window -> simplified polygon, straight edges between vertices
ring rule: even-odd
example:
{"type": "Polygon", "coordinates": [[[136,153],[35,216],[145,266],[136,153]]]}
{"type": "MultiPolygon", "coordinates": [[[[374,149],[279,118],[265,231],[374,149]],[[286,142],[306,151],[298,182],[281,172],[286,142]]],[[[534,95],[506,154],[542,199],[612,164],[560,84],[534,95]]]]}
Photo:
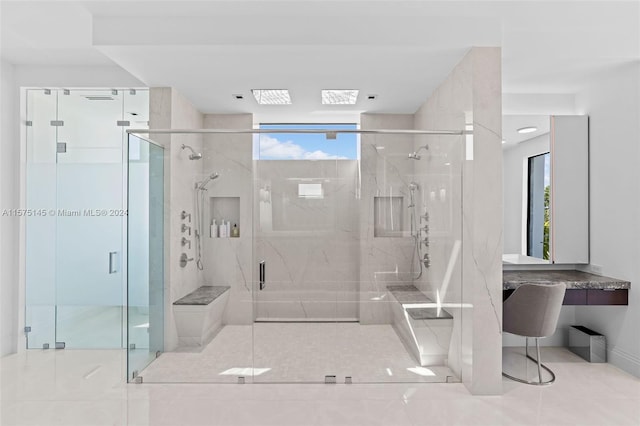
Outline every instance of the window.
{"type": "Polygon", "coordinates": [[[550,193],[550,154],[546,153],[528,158],[528,199],[527,230],[527,255],[547,260],[550,258],[549,253],[549,223],[550,193]]]}
{"type": "MultiPolygon", "coordinates": [[[[260,133],[257,138],[257,148],[254,152],[254,159],[263,160],[351,160],[358,158],[359,136],[354,133],[339,133],[333,138],[324,133],[260,133]]],[[[342,130],[357,130],[357,124],[261,124],[259,129],[324,129],[337,131],[342,130]]]]}

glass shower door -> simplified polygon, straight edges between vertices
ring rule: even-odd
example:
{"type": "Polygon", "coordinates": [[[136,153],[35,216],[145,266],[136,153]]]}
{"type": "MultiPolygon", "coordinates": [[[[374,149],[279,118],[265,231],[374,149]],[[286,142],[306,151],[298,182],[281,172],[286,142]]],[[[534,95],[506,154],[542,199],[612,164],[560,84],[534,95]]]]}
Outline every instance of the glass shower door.
{"type": "Polygon", "coordinates": [[[97,91],[73,90],[59,93],[57,168],[56,306],[57,342],[64,343],[67,348],[122,348],[124,344],[122,331],[123,281],[122,263],[124,211],[123,198],[122,128],[118,122],[122,120],[123,91],[97,91]]]}
{"type": "MultiPolygon", "coordinates": [[[[255,195],[254,218],[256,285],[254,289],[256,320],[254,327],[254,362],[256,369],[263,368],[265,372],[254,377],[254,382],[306,382],[345,381],[338,361],[347,354],[339,352],[341,341],[357,323],[357,266],[359,262],[358,240],[357,159],[259,159],[254,162],[255,195]]],[[[259,135],[266,144],[291,140],[295,136],[275,133],[259,135]]],[[[326,143],[324,132],[304,136],[309,139],[326,143]]]]}

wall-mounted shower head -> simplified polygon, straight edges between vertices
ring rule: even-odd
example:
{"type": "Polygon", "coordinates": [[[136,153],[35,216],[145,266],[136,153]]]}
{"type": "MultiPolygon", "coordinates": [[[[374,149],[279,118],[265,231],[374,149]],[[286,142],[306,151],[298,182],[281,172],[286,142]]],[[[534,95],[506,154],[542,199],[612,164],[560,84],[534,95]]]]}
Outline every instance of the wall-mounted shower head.
{"type": "Polygon", "coordinates": [[[183,149],[181,150],[187,149],[191,151],[191,155],[190,153],[189,158],[191,160],[198,160],[202,158],[202,154],[197,152],[191,147],[185,144],[182,144],[181,148],[183,149]]]}
{"type": "Polygon", "coordinates": [[[415,182],[410,182],[408,186],[410,191],[414,191],[418,189],[419,189],[419,185],[415,182]]]}
{"type": "Polygon", "coordinates": [[[429,145],[425,145],[420,147],[417,150],[409,154],[408,157],[409,159],[420,160],[421,158],[422,157],[418,154],[420,151],[420,150],[424,149],[425,151],[429,149],[429,145]]]}
{"type": "Polygon", "coordinates": [[[219,173],[214,172],[205,179],[199,182],[195,182],[195,188],[198,190],[206,190],[206,186],[207,186],[209,182],[219,177],[219,173]]]}

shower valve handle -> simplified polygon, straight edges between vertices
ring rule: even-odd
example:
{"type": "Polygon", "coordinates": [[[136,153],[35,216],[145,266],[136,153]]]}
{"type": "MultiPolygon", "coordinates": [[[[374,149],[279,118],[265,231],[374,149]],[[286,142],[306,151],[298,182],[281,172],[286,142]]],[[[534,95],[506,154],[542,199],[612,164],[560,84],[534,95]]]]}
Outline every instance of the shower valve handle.
{"type": "Polygon", "coordinates": [[[187,262],[195,260],[192,258],[188,258],[186,253],[182,253],[179,260],[180,264],[180,267],[184,268],[185,266],[186,268],[187,262]]]}
{"type": "Polygon", "coordinates": [[[187,239],[184,237],[183,236],[181,240],[181,244],[184,248],[185,245],[188,245],[189,250],[191,247],[191,241],[187,239]]]}

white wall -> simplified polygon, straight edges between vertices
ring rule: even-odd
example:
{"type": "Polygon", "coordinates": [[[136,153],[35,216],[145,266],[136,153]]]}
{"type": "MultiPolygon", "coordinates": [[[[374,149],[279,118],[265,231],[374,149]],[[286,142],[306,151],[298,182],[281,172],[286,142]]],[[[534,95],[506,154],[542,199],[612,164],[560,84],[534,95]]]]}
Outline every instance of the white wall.
{"type": "Polygon", "coordinates": [[[599,75],[587,88],[577,95],[576,104],[579,113],[590,115],[590,264],[602,267],[602,274],[631,281],[628,306],[578,307],[576,315],[576,322],[604,334],[607,339],[609,362],[640,377],[640,334],[637,329],[640,322],[640,203],[640,101],[640,64],[636,63],[622,66],[599,75]]]}
{"type": "Polygon", "coordinates": [[[522,250],[523,232],[523,199],[526,189],[525,184],[526,164],[529,157],[549,152],[549,133],[525,141],[503,150],[503,199],[504,207],[504,253],[510,253],[527,254],[522,250]]]}
{"type": "MultiPolygon", "coordinates": [[[[0,211],[19,207],[19,154],[18,117],[19,93],[15,83],[15,66],[3,60],[0,65],[0,211]]],[[[17,217],[0,216],[0,356],[16,351],[18,332],[18,279],[19,221],[17,217]]]]}

